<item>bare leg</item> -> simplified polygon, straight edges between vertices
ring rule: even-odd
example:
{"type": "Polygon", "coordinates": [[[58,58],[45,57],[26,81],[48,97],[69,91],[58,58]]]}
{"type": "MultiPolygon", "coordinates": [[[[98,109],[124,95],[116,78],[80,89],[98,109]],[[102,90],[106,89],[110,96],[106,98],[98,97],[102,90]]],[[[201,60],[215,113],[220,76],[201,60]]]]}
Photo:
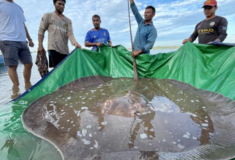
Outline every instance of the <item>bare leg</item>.
{"type": "Polygon", "coordinates": [[[30,77],[31,79],[31,74],[32,64],[24,64],[24,69],[23,73],[25,84],[25,88],[26,90],[30,88],[31,86],[30,77]]]}
{"type": "Polygon", "coordinates": [[[13,84],[13,86],[19,86],[19,82],[18,75],[16,71],[17,71],[17,66],[9,66],[8,69],[8,73],[11,80],[13,84]]]}

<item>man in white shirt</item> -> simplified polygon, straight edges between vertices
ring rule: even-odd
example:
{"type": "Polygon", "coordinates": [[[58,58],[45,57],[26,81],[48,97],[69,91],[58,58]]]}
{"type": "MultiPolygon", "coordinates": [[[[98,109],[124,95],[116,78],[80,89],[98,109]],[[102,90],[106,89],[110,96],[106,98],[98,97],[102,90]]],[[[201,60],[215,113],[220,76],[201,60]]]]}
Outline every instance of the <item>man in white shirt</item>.
{"type": "Polygon", "coordinates": [[[11,0],[0,0],[0,48],[2,53],[4,57],[4,62],[7,67],[8,65],[8,70],[9,76],[13,84],[13,87],[18,87],[19,85],[19,81],[17,71],[18,61],[20,60],[24,65],[24,69],[23,73],[26,89],[28,89],[31,85],[30,81],[32,64],[32,59],[28,46],[28,45],[33,48],[34,44],[28,32],[27,28],[25,24],[26,18],[25,20],[24,14],[22,8],[11,0]],[[26,38],[27,36],[28,41],[27,43],[26,38]]]}

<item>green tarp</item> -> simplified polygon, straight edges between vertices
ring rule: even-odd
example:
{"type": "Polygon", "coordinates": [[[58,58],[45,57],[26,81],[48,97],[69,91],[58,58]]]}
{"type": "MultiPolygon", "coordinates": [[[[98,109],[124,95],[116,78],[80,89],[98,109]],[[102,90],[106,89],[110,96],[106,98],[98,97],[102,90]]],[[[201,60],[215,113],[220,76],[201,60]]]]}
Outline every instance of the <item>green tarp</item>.
{"type": "MultiPolygon", "coordinates": [[[[133,77],[132,57],[130,52],[122,46],[111,47],[105,46],[99,49],[99,52],[93,52],[85,49],[83,50],[78,49],[72,52],[63,63],[62,63],[47,76],[35,85],[28,91],[18,99],[0,107],[0,154],[1,160],[14,160],[18,159],[22,160],[31,159],[46,160],[61,159],[59,152],[49,143],[42,139],[34,136],[27,132],[23,127],[21,117],[23,112],[31,103],[40,98],[55,91],[60,87],[79,78],[98,75],[116,78],[121,77],[133,77]]],[[[178,50],[173,52],[154,55],[141,55],[137,57],[137,66],[139,77],[144,78],[171,79],[186,83],[200,89],[218,93],[234,101],[235,99],[235,47],[194,44],[188,42],[178,50]]]]}

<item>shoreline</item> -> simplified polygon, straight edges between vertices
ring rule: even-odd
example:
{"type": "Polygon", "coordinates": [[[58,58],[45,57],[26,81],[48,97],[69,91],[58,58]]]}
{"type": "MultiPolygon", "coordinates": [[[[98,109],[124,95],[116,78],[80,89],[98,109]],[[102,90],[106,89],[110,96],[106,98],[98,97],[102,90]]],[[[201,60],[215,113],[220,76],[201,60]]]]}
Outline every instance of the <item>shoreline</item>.
{"type": "MultiPolygon", "coordinates": [[[[178,49],[182,46],[155,46],[151,49],[154,50],[168,49],[178,49]]],[[[124,46],[127,50],[131,50],[131,48],[129,47],[124,46]]],[[[32,53],[37,53],[37,51],[29,51],[32,53]]]]}

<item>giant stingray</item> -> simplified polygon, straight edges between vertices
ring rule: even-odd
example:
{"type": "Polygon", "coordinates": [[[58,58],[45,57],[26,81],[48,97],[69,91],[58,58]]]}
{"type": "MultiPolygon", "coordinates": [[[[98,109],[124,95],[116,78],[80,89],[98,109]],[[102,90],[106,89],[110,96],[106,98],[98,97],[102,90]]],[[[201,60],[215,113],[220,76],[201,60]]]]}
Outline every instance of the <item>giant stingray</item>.
{"type": "Polygon", "coordinates": [[[25,111],[22,118],[25,128],[32,133],[49,141],[58,149],[65,160],[84,159],[128,159],[206,159],[209,157],[219,157],[214,153],[221,153],[229,155],[233,153],[225,149],[228,146],[234,146],[235,142],[233,132],[235,129],[235,106],[234,102],[219,94],[206,91],[200,90],[181,82],[170,80],[144,79],[134,83],[132,79],[124,78],[113,79],[105,77],[93,76],[94,77],[82,78],[70,83],[62,87],[52,94],[43,97],[31,104],[25,111]]]}

